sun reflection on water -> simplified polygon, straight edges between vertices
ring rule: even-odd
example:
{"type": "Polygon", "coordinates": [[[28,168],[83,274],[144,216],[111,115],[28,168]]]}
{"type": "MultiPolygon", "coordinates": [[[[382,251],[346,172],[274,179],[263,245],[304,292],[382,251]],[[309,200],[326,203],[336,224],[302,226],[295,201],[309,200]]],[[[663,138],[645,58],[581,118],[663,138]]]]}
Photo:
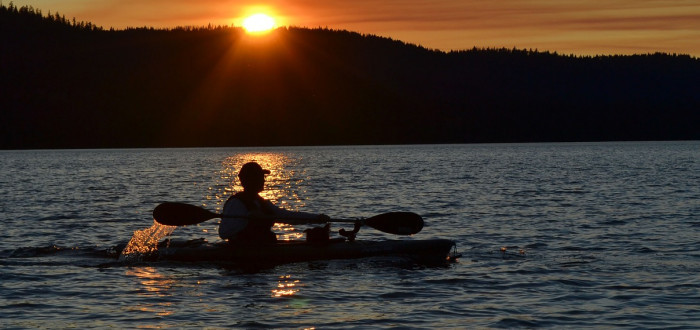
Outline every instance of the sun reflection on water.
{"type": "MultiPolygon", "coordinates": [[[[160,274],[155,267],[129,267],[126,272],[127,276],[135,277],[142,288],[142,290],[137,291],[137,295],[148,297],[166,297],[171,295],[170,290],[176,283],[175,279],[160,274]]],[[[172,302],[159,300],[157,302],[151,303],[143,303],[129,307],[131,309],[154,314],[158,316],[168,316],[174,313],[172,302]]]]}
{"type": "MultiPolygon", "coordinates": [[[[306,205],[300,197],[306,191],[300,190],[305,180],[304,174],[293,169],[298,161],[282,153],[266,152],[250,152],[248,153],[240,153],[230,156],[223,160],[220,175],[221,184],[208,189],[212,192],[206,199],[216,204],[215,211],[221,212],[225,202],[230,196],[243,189],[237,176],[239,170],[245,163],[254,161],[260,164],[264,169],[268,169],[271,173],[266,176],[266,182],[264,191],[260,193],[262,197],[281,207],[292,210],[298,210],[306,205]]],[[[277,223],[273,228],[279,240],[295,240],[303,238],[304,234],[291,225],[277,223]]]]}
{"type": "Polygon", "coordinates": [[[301,286],[299,280],[293,279],[291,275],[285,275],[279,277],[277,287],[272,290],[272,296],[276,298],[285,297],[291,297],[295,295],[300,291],[299,287],[301,286]]]}
{"type": "Polygon", "coordinates": [[[126,270],[126,275],[136,277],[145,290],[145,292],[154,294],[158,296],[169,296],[168,292],[176,281],[159,273],[155,267],[149,267],[131,267],[126,270]]]}
{"type": "Polygon", "coordinates": [[[273,231],[277,232],[277,239],[283,241],[288,241],[299,240],[304,238],[304,234],[298,231],[294,226],[287,224],[280,223],[276,223],[273,227],[273,231]]]}

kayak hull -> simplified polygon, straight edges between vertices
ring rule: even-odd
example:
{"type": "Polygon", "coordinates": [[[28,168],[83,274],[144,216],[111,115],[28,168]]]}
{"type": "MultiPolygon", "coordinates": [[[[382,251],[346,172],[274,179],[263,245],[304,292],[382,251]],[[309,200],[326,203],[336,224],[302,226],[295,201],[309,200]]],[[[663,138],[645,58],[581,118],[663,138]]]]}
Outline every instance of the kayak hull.
{"type": "Polygon", "coordinates": [[[323,243],[289,242],[283,242],[267,245],[235,245],[224,242],[210,243],[203,240],[195,240],[183,242],[169,242],[158,249],[158,259],[163,260],[194,262],[221,262],[269,264],[276,264],[318,260],[351,259],[385,256],[407,257],[422,262],[448,262],[455,247],[455,242],[445,239],[432,239],[430,240],[397,240],[375,241],[334,241],[323,243]]]}

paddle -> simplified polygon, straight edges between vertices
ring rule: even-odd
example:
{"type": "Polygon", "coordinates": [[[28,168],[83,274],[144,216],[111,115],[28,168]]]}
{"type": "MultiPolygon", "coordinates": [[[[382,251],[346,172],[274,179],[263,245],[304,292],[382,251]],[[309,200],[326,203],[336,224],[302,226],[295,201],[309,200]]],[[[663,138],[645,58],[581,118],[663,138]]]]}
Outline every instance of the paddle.
{"type": "MultiPolygon", "coordinates": [[[[355,219],[331,219],[330,222],[355,223],[359,221],[363,224],[384,232],[399,235],[411,235],[420,232],[424,223],[422,218],[417,214],[409,212],[390,212],[368,218],[359,220],[355,219]]],[[[154,209],[153,214],[154,219],[160,224],[172,226],[183,226],[197,224],[215,218],[220,218],[225,217],[221,214],[215,213],[200,207],[188,204],[172,202],[167,202],[159,205],[154,209]]],[[[285,218],[275,218],[281,220],[285,218]]]]}

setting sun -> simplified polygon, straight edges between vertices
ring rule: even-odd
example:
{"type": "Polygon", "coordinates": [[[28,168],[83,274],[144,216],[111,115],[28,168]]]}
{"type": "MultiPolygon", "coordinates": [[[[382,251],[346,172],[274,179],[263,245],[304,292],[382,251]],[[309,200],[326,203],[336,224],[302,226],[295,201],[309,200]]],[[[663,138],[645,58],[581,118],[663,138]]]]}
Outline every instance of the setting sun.
{"type": "Polygon", "coordinates": [[[243,27],[247,32],[252,33],[256,33],[269,31],[275,27],[275,20],[271,17],[265,14],[259,13],[249,16],[243,20],[243,27]]]}

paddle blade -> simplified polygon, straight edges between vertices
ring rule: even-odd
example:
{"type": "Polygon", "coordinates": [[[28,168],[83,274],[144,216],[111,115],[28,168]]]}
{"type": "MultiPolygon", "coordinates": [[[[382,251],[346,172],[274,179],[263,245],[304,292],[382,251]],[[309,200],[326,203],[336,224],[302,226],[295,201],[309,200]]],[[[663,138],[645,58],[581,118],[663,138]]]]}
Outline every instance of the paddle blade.
{"type": "Polygon", "coordinates": [[[221,217],[220,215],[197,206],[181,203],[167,202],[159,205],[154,209],[153,214],[154,219],[160,224],[172,226],[183,226],[197,224],[213,218],[221,217]]]}
{"type": "Polygon", "coordinates": [[[391,213],[386,213],[372,217],[365,220],[365,224],[380,231],[398,235],[411,235],[420,232],[424,224],[422,217],[417,214],[410,212],[389,212],[391,213]]]}

